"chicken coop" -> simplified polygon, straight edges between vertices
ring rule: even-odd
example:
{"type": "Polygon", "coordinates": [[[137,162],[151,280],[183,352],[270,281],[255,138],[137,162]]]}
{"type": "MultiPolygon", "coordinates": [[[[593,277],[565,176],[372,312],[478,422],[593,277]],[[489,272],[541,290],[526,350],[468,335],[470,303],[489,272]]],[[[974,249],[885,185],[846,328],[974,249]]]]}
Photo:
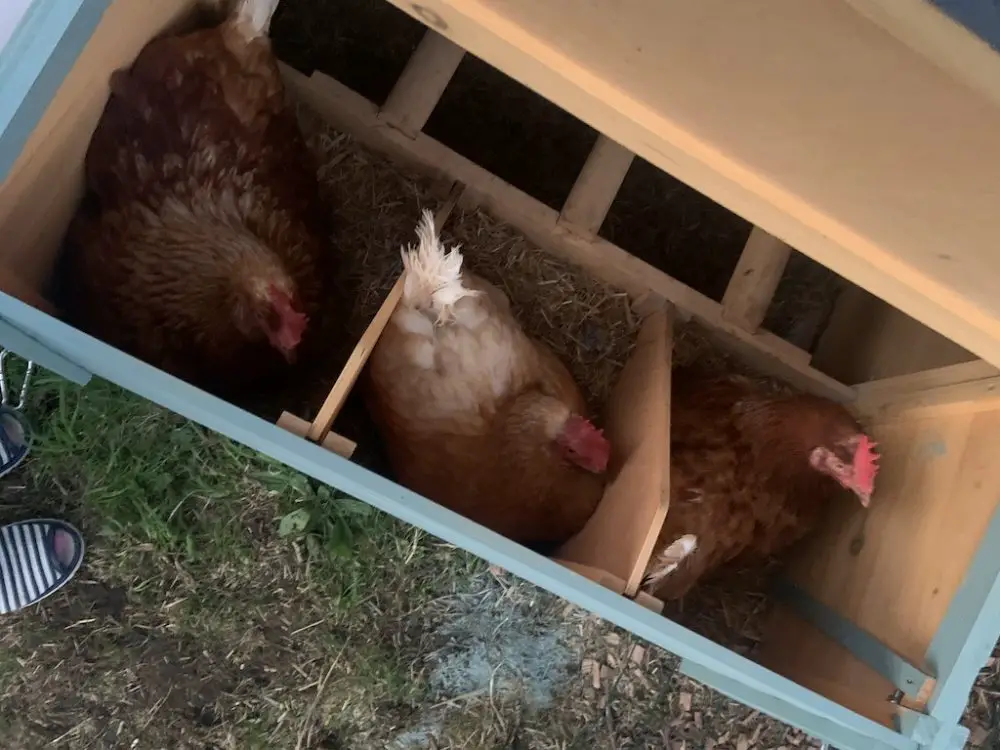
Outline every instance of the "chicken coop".
{"type": "Polygon", "coordinates": [[[609,400],[607,427],[624,454],[592,522],[553,558],[545,558],[448,510],[350,459],[356,444],[332,428],[400,294],[397,284],[360,338],[318,412],[310,420],[287,411],[272,421],[204,392],[64,323],[48,291],[63,237],[83,192],[83,156],[106,101],[112,71],[129,65],[150,38],[188,23],[198,0],[35,0],[0,55],[0,345],[78,383],[103,377],[494,563],[677,654],[686,675],[843,749],[960,748],[969,734],[959,723],[973,682],[1000,634],[1000,407],[1000,210],[1000,57],[984,38],[997,39],[997,28],[969,30],[990,13],[959,9],[955,18],[925,0],[788,0],[617,2],[606,0],[387,0],[427,28],[385,102],[376,104],[324,72],[283,67],[288,92],[337,130],[441,184],[443,216],[456,205],[479,207],[548,253],[625,292],[643,317],[637,342],[609,400]],[[751,659],[678,625],[636,589],[667,507],[672,332],[679,321],[696,321],[722,349],[757,371],[847,404],[862,415],[879,444],[883,462],[871,508],[837,506],[820,535],[796,555],[775,594],[778,602],[751,659]],[[427,134],[424,129],[466,55],[481,59],[600,133],[558,210],[535,199],[427,134]],[[754,225],[720,301],[703,294],[601,236],[598,231],[637,158],[673,176],[754,225]],[[850,282],[810,351],[765,328],[767,309],[795,250],[850,282]]]}

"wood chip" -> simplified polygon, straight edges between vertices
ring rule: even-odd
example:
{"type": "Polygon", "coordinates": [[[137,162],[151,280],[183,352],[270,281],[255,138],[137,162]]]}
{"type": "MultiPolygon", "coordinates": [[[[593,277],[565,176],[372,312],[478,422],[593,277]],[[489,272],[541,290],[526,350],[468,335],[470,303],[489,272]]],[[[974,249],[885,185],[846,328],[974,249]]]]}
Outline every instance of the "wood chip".
{"type": "Polygon", "coordinates": [[[608,665],[613,668],[617,668],[618,662],[614,655],[609,653],[606,658],[608,665]]]}
{"type": "Polygon", "coordinates": [[[685,692],[681,692],[679,698],[679,703],[681,708],[685,713],[690,712],[692,704],[692,694],[685,692]]]}
{"type": "Polygon", "coordinates": [[[644,647],[637,645],[631,649],[630,660],[635,664],[641,666],[645,660],[646,651],[644,647]]]}
{"type": "Polygon", "coordinates": [[[972,746],[979,747],[983,745],[989,737],[989,731],[981,725],[976,724],[971,729],[969,741],[972,746]]]}
{"type": "Polygon", "coordinates": [[[621,640],[619,635],[615,633],[610,633],[604,636],[604,640],[610,645],[619,645],[621,640]]]}
{"type": "Polygon", "coordinates": [[[750,743],[748,739],[745,735],[740,735],[737,741],[736,746],[736,750],[749,750],[750,743]]]}
{"type": "Polygon", "coordinates": [[[703,725],[703,715],[701,711],[695,711],[694,714],[694,722],[697,729],[702,729],[703,725]]]}
{"type": "Polygon", "coordinates": [[[714,750],[714,748],[716,744],[712,739],[707,739],[704,746],[704,750],[714,750]]]}

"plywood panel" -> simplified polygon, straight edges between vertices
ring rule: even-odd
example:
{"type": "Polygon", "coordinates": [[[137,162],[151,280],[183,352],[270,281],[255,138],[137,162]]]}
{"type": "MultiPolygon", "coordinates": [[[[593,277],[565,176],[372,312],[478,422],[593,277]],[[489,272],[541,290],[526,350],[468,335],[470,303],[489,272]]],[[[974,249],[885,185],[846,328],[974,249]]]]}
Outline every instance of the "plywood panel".
{"type": "Polygon", "coordinates": [[[858,287],[848,287],[839,297],[828,325],[820,339],[813,358],[814,367],[846,383],[855,384],[870,380],[887,378],[950,365],[974,359],[974,355],[951,341],[858,287]]]}
{"type": "Polygon", "coordinates": [[[587,0],[421,0],[390,1],[633,151],[789,244],[993,363],[1000,364],[1000,299],[995,292],[1000,266],[994,239],[1000,235],[1000,212],[994,210],[1000,154],[1000,107],[983,91],[969,86],[843,0],[699,0],[587,0]]]}
{"type": "Polygon", "coordinates": [[[666,514],[669,502],[669,453],[672,329],[672,310],[661,309],[650,314],[644,322],[635,348],[613,391],[608,405],[607,434],[614,451],[610,468],[610,481],[599,506],[584,528],[558,551],[558,558],[605,571],[624,581],[624,592],[631,596],[636,594],[666,514]]]}
{"type": "Polygon", "coordinates": [[[1000,497],[1000,461],[996,461],[996,448],[1000,443],[1000,406],[987,410],[947,409],[938,404],[894,415],[870,426],[882,456],[875,496],[867,513],[847,500],[834,508],[824,530],[792,568],[791,578],[813,596],[877,638],[915,665],[921,665],[928,647],[962,579],[1000,497]]]}

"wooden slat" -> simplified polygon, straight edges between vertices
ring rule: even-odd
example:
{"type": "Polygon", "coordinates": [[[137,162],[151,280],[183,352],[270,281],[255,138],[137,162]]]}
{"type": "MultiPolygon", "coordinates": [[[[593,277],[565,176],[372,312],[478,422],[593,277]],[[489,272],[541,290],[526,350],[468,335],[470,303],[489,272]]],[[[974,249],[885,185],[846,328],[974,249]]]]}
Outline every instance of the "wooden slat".
{"type": "MultiPolygon", "coordinates": [[[[351,458],[357,446],[355,442],[334,432],[328,432],[322,443],[323,447],[347,459],[351,458]]],[[[286,411],[283,411],[276,424],[280,427],[300,437],[308,439],[308,433],[312,423],[286,411]]]]}
{"type": "Polygon", "coordinates": [[[766,331],[750,333],[722,319],[721,305],[600,237],[586,238],[559,225],[557,212],[422,133],[413,139],[379,122],[375,105],[321,72],[308,77],[286,66],[282,66],[287,85],[331,124],[372,147],[433,176],[453,181],[458,180],[466,185],[465,200],[483,207],[520,230],[540,247],[587,270],[590,274],[629,293],[634,298],[658,297],[675,305],[679,312],[700,322],[723,345],[766,373],[783,379],[799,388],[842,401],[853,400],[853,390],[809,366],[809,354],[766,331]]]}
{"type": "Polygon", "coordinates": [[[333,423],[340,411],[372,352],[382,332],[389,321],[402,295],[404,275],[402,273],[355,347],[314,420],[310,426],[307,437],[314,442],[322,442],[329,433],[333,423]]]}
{"type": "Polygon", "coordinates": [[[859,384],[856,388],[859,400],[881,399],[893,397],[905,397],[918,392],[945,386],[950,386],[1000,376],[1000,369],[982,360],[977,360],[931,369],[910,374],[869,381],[859,384]]]}
{"type": "Polygon", "coordinates": [[[559,220],[564,224],[593,235],[599,231],[632,163],[634,154],[604,135],[599,135],[562,209],[559,220]]]}
{"type": "Polygon", "coordinates": [[[608,572],[625,581],[624,594],[634,596],[637,592],[668,509],[669,499],[669,457],[672,312],[662,308],[647,317],[640,331],[637,344],[612,393],[607,410],[606,431],[614,451],[610,468],[612,478],[597,509],[583,529],[559,550],[560,558],[608,572]]]}
{"type": "Polygon", "coordinates": [[[754,227],[745,245],[722,300],[722,314],[725,319],[748,331],[756,331],[763,321],[783,273],[792,249],[783,242],[758,227],[754,227]]]}
{"type": "Polygon", "coordinates": [[[428,30],[412,55],[381,110],[379,117],[412,138],[423,129],[464,56],[464,50],[433,30],[428,30]]]}

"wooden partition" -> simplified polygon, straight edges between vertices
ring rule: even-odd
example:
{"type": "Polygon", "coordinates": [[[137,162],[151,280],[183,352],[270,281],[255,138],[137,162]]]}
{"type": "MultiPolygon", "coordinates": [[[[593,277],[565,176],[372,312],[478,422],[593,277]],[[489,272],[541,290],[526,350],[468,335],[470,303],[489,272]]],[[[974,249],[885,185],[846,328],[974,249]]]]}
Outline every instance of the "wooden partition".
{"type": "Polygon", "coordinates": [[[801,589],[912,664],[920,667],[982,540],[1000,500],[995,489],[1000,485],[1000,464],[995,453],[1000,442],[1000,378],[990,364],[976,362],[859,385],[859,404],[882,455],[876,492],[867,511],[848,501],[834,507],[823,531],[794,564],[790,577],[801,589]]]}

